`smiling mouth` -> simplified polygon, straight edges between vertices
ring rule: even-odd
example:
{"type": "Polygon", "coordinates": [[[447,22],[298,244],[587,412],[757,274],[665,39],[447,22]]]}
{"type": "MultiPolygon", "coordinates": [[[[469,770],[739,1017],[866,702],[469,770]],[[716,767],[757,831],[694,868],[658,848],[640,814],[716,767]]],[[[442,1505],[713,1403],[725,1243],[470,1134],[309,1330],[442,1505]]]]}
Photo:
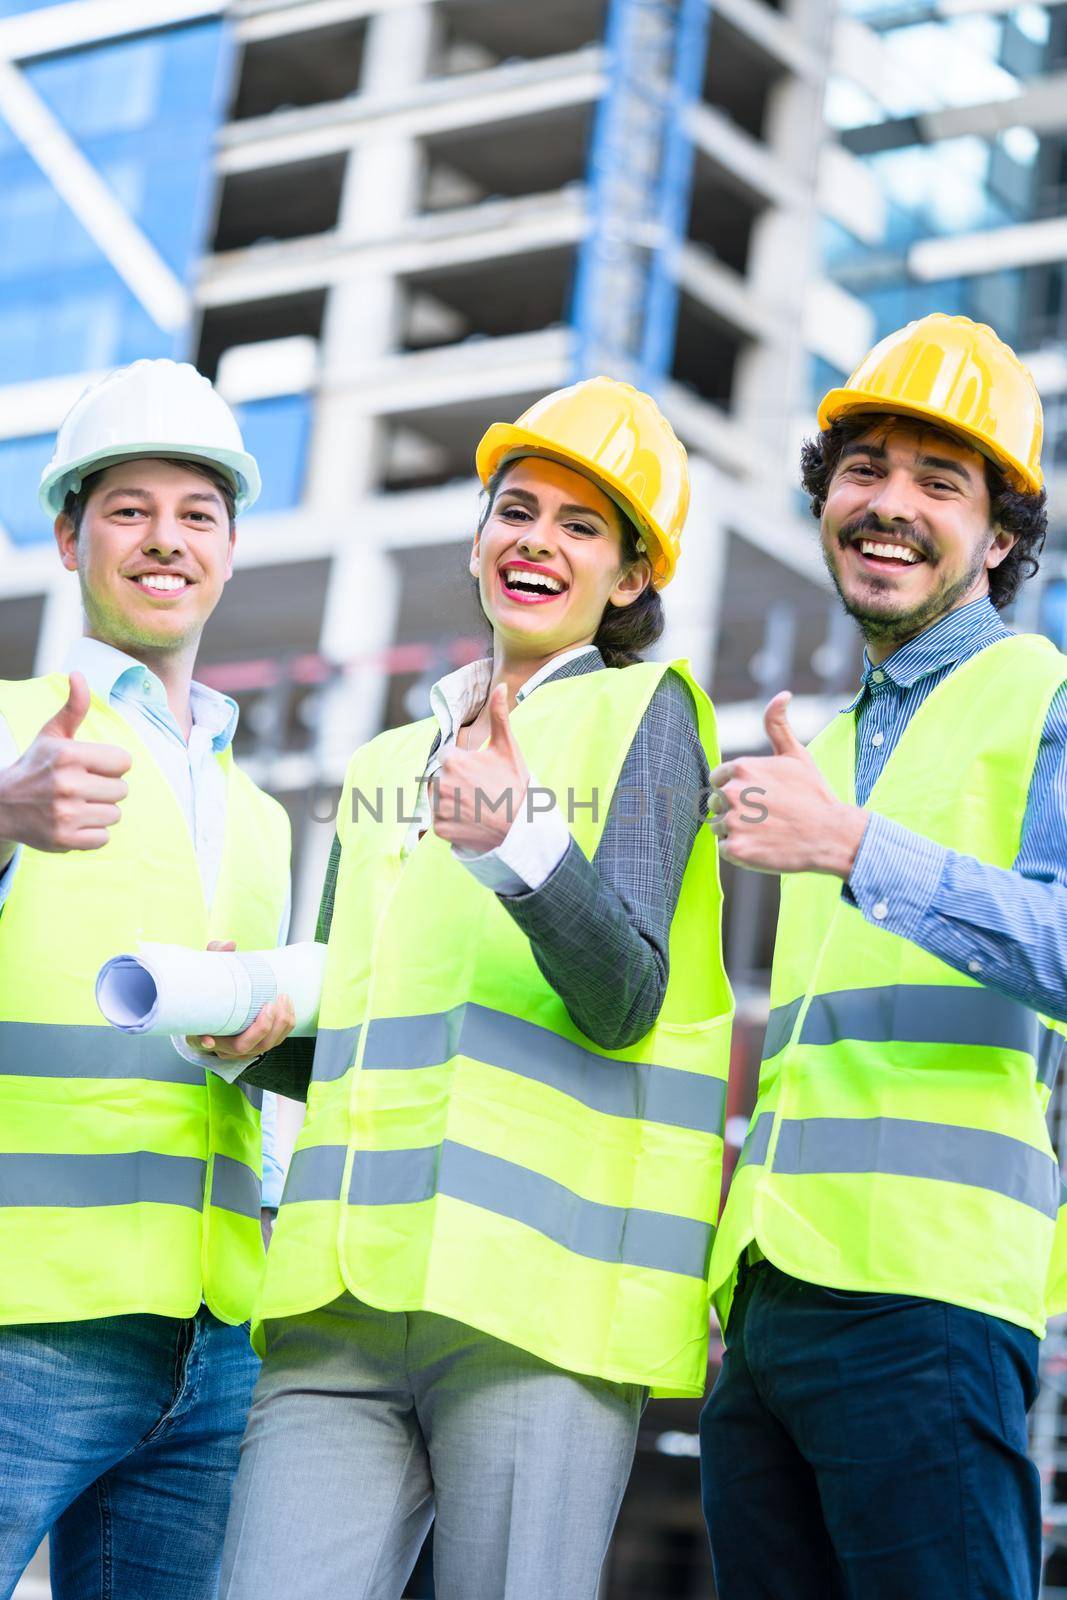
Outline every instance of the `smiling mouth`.
{"type": "Polygon", "coordinates": [[[501,586],[506,597],[523,604],[541,604],[556,600],[567,590],[567,584],[553,574],[521,566],[508,565],[500,569],[501,586]]]}
{"type": "Polygon", "coordinates": [[[192,584],[184,575],[175,574],[147,573],[127,579],[142,592],[156,599],[172,600],[181,596],[192,584]]]}
{"type": "Polygon", "coordinates": [[[861,538],[853,541],[850,547],[859,554],[865,565],[880,571],[901,571],[923,563],[927,559],[912,547],[898,542],[861,538]]]}

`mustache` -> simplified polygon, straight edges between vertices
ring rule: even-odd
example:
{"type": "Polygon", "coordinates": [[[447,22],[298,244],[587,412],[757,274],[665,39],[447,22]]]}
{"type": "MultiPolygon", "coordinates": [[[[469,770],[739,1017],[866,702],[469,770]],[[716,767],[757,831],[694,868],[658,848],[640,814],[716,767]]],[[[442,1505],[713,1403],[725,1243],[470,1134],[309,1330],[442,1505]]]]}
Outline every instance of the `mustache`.
{"type": "Polygon", "coordinates": [[[841,549],[853,543],[863,536],[885,540],[896,537],[913,546],[923,556],[932,563],[937,557],[936,548],[926,534],[913,524],[902,527],[898,524],[888,531],[875,515],[868,513],[857,517],[842,525],[837,536],[841,549]]]}

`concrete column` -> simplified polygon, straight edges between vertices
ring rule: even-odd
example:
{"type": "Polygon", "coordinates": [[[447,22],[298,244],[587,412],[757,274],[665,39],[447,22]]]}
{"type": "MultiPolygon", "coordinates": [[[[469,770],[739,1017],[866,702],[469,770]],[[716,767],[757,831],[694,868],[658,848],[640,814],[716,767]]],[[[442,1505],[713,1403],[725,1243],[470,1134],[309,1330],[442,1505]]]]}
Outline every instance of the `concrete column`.
{"type": "Polygon", "coordinates": [[[689,659],[698,682],[710,688],[724,597],[723,593],[728,537],[720,509],[728,502],[729,490],[720,473],[706,461],[691,456],[692,501],[683,540],[683,552],[678,576],[663,593],[667,627],[656,653],[662,658],[684,657],[689,659]]]}
{"type": "Polygon", "coordinates": [[[34,675],[44,675],[60,669],[73,641],[81,635],[83,623],[80,588],[78,576],[59,566],[57,557],[56,575],[46,595],[34,663],[34,675]]]}
{"type": "MultiPolygon", "coordinates": [[[[322,342],[322,375],[309,462],[308,495],[313,513],[341,526],[319,644],[327,658],[342,663],[381,654],[393,641],[399,595],[396,565],[377,540],[375,530],[351,522],[352,508],[362,505],[380,482],[382,429],[363,401],[363,374],[397,347],[402,301],[400,288],[393,276],[383,276],[335,286],[328,296],[322,342]]],[[[349,156],[337,229],[343,239],[364,240],[396,234],[418,206],[422,155],[416,139],[405,135],[367,143],[349,156]]],[[[374,661],[349,671],[324,694],[317,749],[318,767],[328,782],[340,777],[351,751],[380,730],[389,677],[374,661]]],[[[436,21],[433,5],[419,4],[378,15],[369,22],[361,91],[379,97],[422,79],[430,63],[436,21]]],[[[312,826],[297,898],[302,922],[306,924],[330,841],[320,848],[324,826],[312,826]]]]}
{"type": "MultiPolygon", "coordinates": [[[[735,389],[736,411],[745,429],[768,446],[768,458],[778,463],[793,454],[792,420],[804,409],[808,386],[808,353],[798,331],[804,324],[805,299],[811,282],[820,274],[818,216],[813,199],[800,206],[773,206],[753,226],[748,281],[778,318],[779,334],[750,346],[739,358],[735,389]]],[[[825,135],[822,111],[825,77],[804,78],[791,74],[774,87],[770,94],[765,125],[765,141],[809,197],[814,195],[819,154],[825,135]]],[[[828,61],[831,9],[825,0],[793,0],[791,14],[820,60],[828,61]]],[[[755,492],[786,505],[791,493],[792,473],[769,471],[755,492]]]]}

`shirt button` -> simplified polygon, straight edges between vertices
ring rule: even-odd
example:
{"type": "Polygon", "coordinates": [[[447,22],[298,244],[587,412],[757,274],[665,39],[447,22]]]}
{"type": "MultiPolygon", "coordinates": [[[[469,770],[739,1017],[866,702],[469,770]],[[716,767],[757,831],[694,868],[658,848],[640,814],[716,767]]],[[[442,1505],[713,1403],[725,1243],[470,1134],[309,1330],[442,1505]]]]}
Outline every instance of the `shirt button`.
{"type": "Polygon", "coordinates": [[[977,974],[981,972],[981,964],[977,959],[973,959],[968,962],[968,969],[970,973],[977,974]]]}
{"type": "Polygon", "coordinates": [[[879,901],[872,907],[872,914],[875,919],[882,922],[888,915],[888,904],[884,901],[879,901]]]}
{"type": "Polygon", "coordinates": [[[875,683],[880,684],[885,681],[885,674],[879,670],[875,670],[871,675],[871,681],[875,683]]]}
{"type": "Polygon", "coordinates": [[[884,741],[884,734],[880,731],[873,734],[871,742],[876,747],[880,747],[884,741]]]}

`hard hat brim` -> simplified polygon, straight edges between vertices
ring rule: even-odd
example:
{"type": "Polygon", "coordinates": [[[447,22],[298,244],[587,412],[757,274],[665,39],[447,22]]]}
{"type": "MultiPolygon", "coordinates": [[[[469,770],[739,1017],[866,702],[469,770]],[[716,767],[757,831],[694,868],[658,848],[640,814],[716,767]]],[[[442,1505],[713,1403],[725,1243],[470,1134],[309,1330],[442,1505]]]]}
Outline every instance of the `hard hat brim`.
{"type": "Polygon", "coordinates": [[[513,424],[499,423],[490,426],[479,443],[476,454],[476,469],[481,483],[486,486],[497,471],[511,460],[530,455],[541,457],[576,470],[603,489],[635,526],[648,545],[647,555],[652,567],[652,583],[658,589],[664,587],[674,575],[676,560],[662,532],[639,508],[622,481],[599,467],[595,467],[579,454],[562,448],[558,442],[513,424]]]}
{"type": "Polygon", "coordinates": [[[954,420],[948,420],[936,408],[888,400],[882,395],[843,387],[830,390],[823,398],[818,409],[817,418],[820,429],[825,429],[845,415],[864,413],[886,417],[899,415],[929,422],[947,435],[956,436],[1003,471],[1013,488],[1024,493],[1039,493],[1043,487],[1043,476],[1039,470],[1036,475],[1018,458],[1005,452],[995,451],[983,436],[954,420]]]}
{"type": "Polygon", "coordinates": [[[249,510],[261,494],[261,479],[256,459],[247,452],[211,447],[181,449],[163,441],[113,451],[97,450],[43,474],[39,489],[39,503],[45,514],[54,518],[62,512],[69,491],[89,476],[126,461],[152,459],[187,461],[215,468],[230,480],[234,488],[236,517],[249,510]]]}

